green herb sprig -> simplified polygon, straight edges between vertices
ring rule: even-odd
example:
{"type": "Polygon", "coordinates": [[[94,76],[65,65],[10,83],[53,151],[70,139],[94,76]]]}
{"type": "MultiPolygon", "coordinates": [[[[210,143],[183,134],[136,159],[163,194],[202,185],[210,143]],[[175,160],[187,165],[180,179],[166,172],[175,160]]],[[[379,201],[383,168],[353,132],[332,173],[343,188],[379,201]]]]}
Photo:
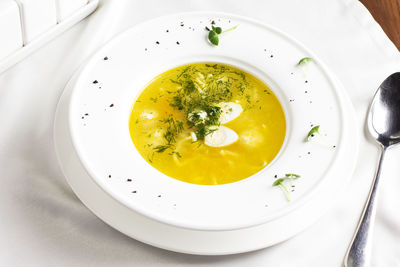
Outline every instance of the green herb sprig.
{"type": "Polygon", "coordinates": [[[297,65],[302,66],[309,64],[313,59],[309,57],[305,57],[301,59],[300,59],[297,65]]]}
{"type": "Polygon", "coordinates": [[[315,126],[311,129],[307,135],[307,139],[306,137],[307,142],[311,141],[311,140],[316,134],[320,134],[319,131],[320,125],[316,125],[318,126],[315,126]]]}
{"type": "Polygon", "coordinates": [[[290,174],[285,174],[285,176],[276,180],[272,185],[273,186],[279,186],[285,194],[286,197],[288,202],[292,201],[291,200],[291,194],[293,185],[293,181],[301,177],[301,176],[297,174],[289,173],[290,174]],[[290,188],[288,189],[286,185],[285,187],[285,182],[286,182],[289,181],[289,184],[290,188]]]}
{"type": "Polygon", "coordinates": [[[227,32],[231,31],[237,28],[239,26],[237,25],[233,27],[224,31],[223,32],[221,27],[216,27],[212,26],[212,28],[209,33],[208,35],[208,39],[212,45],[218,46],[219,42],[219,35],[220,35],[227,32]]]}

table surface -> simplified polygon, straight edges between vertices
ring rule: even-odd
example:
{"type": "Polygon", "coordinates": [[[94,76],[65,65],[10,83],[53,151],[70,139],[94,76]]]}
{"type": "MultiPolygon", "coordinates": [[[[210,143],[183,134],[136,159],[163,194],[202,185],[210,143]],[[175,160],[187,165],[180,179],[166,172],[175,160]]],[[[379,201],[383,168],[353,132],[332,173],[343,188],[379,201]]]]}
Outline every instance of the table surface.
{"type": "Polygon", "coordinates": [[[399,50],[400,48],[400,0],[360,0],[371,13],[376,21],[380,24],[384,31],[397,47],[399,50]]]}

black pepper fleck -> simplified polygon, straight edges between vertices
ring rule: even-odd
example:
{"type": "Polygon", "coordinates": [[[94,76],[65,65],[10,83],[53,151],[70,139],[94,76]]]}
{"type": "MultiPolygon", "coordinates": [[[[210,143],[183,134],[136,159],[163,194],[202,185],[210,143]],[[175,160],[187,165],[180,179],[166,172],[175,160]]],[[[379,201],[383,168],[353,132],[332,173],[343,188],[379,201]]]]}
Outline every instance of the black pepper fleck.
{"type": "Polygon", "coordinates": [[[159,199],[161,196],[162,195],[158,195],[159,199]]]}
{"type": "Polygon", "coordinates": [[[270,58],[273,58],[275,56],[271,55],[270,54],[270,58]]]}
{"type": "Polygon", "coordinates": [[[110,107],[113,107],[114,105],[115,104],[110,104],[110,107]]]}
{"type": "Polygon", "coordinates": [[[94,79],[93,84],[97,84],[98,82],[99,81],[95,80],[94,79]]]}
{"type": "Polygon", "coordinates": [[[133,191],[131,192],[133,193],[137,193],[137,191],[135,190],[133,191]]]}
{"type": "Polygon", "coordinates": [[[160,42],[158,41],[156,41],[156,44],[160,44],[160,42]]]}
{"type": "Polygon", "coordinates": [[[215,21],[214,20],[210,23],[213,25],[215,25],[215,21]]]}
{"type": "Polygon", "coordinates": [[[307,154],[312,154],[309,152],[307,152],[307,154]]]}
{"type": "Polygon", "coordinates": [[[274,178],[277,178],[279,176],[275,175],[274,174],[274,178]]]}
{"type": "Polygon", "coordinates": [[[184,23],[182,21],[180,25],[182,28],[184,25],[184,23]]]}
{"type": "Polygon", "coordinates": [[[166,32],[168,33],[169,31],[167,28],[166,32]]]}
{"type": "Polygon", "coordinates": [[[205,30],[210,31],[210,30],[206,25],[205,30]]]}
{"type": "Polygon", "coordinates": [[[176,43],[178,46],[180,44],[178,40],[176,43]]]}
{"type": "Polygon", "coordinates": [[[90,114],[86,113],[83,115],[87,116],[90,114]]]}
{"type": "Polygon", "coordinates": [[[145,48],[145,51],[147,51],[147,48],[145,48]]]}
{"type": "Polygon", "coordinates": [[[306,81],[305,79],[305,83],[308,83],[307,79],[306,81]]]}
{"type": "Polygon", "coordinates": [[[108,60],[108,59],[107,55],[105,58],[104,56],[104,60],[108,60]]]}
{"type": "Polygon", "coordinates": [[[127,179],[127,182],[131,182],[133,180],[131,179],[127,179]]]}
{"type": "Polygon", "coordinates": [[[108,178],[111,178],[111,175],[108,175],[108,178]]]}

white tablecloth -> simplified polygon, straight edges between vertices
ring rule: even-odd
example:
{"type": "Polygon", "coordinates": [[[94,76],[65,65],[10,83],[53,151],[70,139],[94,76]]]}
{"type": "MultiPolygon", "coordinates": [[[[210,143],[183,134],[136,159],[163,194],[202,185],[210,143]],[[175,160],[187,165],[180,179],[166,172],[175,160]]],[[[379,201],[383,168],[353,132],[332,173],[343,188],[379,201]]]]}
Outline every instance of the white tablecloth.
{"type": "MultiPolygon", "coordinates": [[[[83,206],[67,185],[56,161],[52,137],[52,127],[56,104],[64,86],[73,72],[88,56],[118,33],[140,22],[161,15],[177,12],[200,10],[214,10],[235,13],[255,18],[281,29],[298,39],[317,54],[333,71],[344,85],[355,107],[359,124],[354,126],[363,130],[368,105],[376,89],[385,77],[400,69],[400,54],[364,7],[355,0],[272,0],[268,1],[246,0],[219,1],[211,0],[164,1],[160,0],[132,1],[103,1],[95,13],[22,62],[0,75],[0,266],[239,266],[273,266],[320,267],[341,266],[342,260],[360,215],[374,172],[378,155],[377,146],[367,138],[366,134],[361,135],[360,154],[355,172],[344,193],[338,194],[336,204],[313,226],[290,240],[270,248],[250,253],[229,256],[213,257],[185,255],[166,251],[148,246],[127,237],[103,223],[83,206]]],[[[400,265],[400,148],[395,148],[388,152],[382,175],[383,180],[379,201],[373,252],[373,266],[391,267],[400,265]]]]}

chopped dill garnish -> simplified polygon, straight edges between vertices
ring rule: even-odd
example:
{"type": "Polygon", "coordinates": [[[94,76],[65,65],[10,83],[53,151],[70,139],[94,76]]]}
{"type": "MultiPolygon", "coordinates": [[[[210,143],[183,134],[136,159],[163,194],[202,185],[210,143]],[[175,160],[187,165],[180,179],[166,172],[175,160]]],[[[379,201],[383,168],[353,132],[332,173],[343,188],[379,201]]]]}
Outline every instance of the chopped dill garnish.
{"type": "Polygon", "coordinates": [[[183,85],[183,89],[185,94],[188,95],[196,91],[195,83],[191,80],[187,80],[183,85]]]}
{"type": "Polygon", "coordinates": [[[148,161],[151,163],[153,163],[154,155],[156,153],[152,152],[151,155],[148,156],[148,161]]]}
{"type": "Polygon", "coordinates": [[[172,146],[170,145],[159,145],[153,148],[155,152],[161,153],[165,151],[166,150],[172,146]]]}
{"type": "Polygon", "coordinates": [[[216,69],[217,68],[217,64],[209,65],[211,64],[205,64],[206,67],[210,67],[216,69]]]}
{"type": "Polygon", "coordinates": [[[191,66],[189,66],[185,68],[177,77],[177,79],[178,79],[188,71],[191,69],[191,66]]]}
{"type": "Polygon", "coordinates": [[[251,100],[249,99],[251,99],[250,95],[246,94],[245,97],[246,97],[246,101],[250,104],[251,104],[251,100]]]}
{"type": "MultiPolygon", "coordinates": [[[[238,92],[239,96],[246,98],[250,106],[251,98],[246,91],[249,84],[244,73],[230,69],[225,66],[217,64],[204,64],[207,70],[202,69],[191,66],[184,67],[181,72],[171,79],[167,79],[166,82],[170,82],[171,86],[167,92],[167,100],[170,107],[182,113],[185,119],[181,121],[175,119],[171,113],[166,118],[159,120],[164,143],[152,147],[154,152],[161,153],[168,151],[170,155],[182,156],[175,150],[175,146],[179,136],[185,129],[192,133],[193,142],[199,142],[200,146],[206,136],[217,130],[220,123],[220,118],[222,111],[220,103],[232,101],[233,96],[233,92],[238,92]]],[[[155,103],[160,97],[149,99],[155,103]]],[[[232,108],[228,110],[232,113],[232,108]]]]}
{"type": "MultiPolygon", "coordinates": [[[[205,74],[193,67],[187,67],[183,69],[176,78],[169,81],[180,86],[174,91],[167,92],[172,96],[169,99],[169,105],[175,109],[183,111],[186,119],[186,124],[196,135],[197,141],[204,140],[204,137],[213,132],[210,128],[212,126],[219,126],[219,118],[222,112],[218,104],[222,102],[230,102],[233,96],[232,89],[238,90],[243,95],[248,85],[246,77],[242,72],[236,71],[232,71],[223,66],[216,64],[204,64],[211,71],[205,74]],[[228,77],[226,74],[230,74],[228,77]]],[[[250,96],[247,96],[248,101],[250,101],[250,96]]]]}
{"type": "Polygon", "coordinates": [[[155,103],[158,101],[158,97],[150,97],[150,100],[155,103]]]}
{"type": "Polygon", "coordinates": [[[172,151],[172,152],[168,154],[170,155],[175,155],[179,158],[183,157],[182,156],[178,151],[172,151]]]}
{"type": "Polygon", "coordinates": [[[173,148],[175,144],[177,136],[184,130],[183,122],[174,119],[172,115],[170,115],[165,119],[159,121],[166,125],[165,132],[163,135],[164,140],[165,138],[166,144],[162,145],[157,145],[152,149],[156,152],[161,153],[170,148],[173,148]]]}
{"type": "Polygon", "coordinates": [[[160,121],[166,124],[167,124],[166,132],[165,132],[163,136],[166,141],[167,141],[167,145],[171,145],[176,142],[176,138],[178,134],[182,132],[183,128],[183,122],[179,121],[174,119],[172,115],[171,115],[166,119],[160,121]]]}
{"type": "MultiPolygon", "coordinates": [[[[179,85],[182,85],[182,83],[178,81],[171,79],[170,80],[171,82],[179,85]]],[[[170,93],[170,91],[167,92],[170,93]]],[[[171,91],[171,93],[172,93],[172,92],[171,91]]]]}

